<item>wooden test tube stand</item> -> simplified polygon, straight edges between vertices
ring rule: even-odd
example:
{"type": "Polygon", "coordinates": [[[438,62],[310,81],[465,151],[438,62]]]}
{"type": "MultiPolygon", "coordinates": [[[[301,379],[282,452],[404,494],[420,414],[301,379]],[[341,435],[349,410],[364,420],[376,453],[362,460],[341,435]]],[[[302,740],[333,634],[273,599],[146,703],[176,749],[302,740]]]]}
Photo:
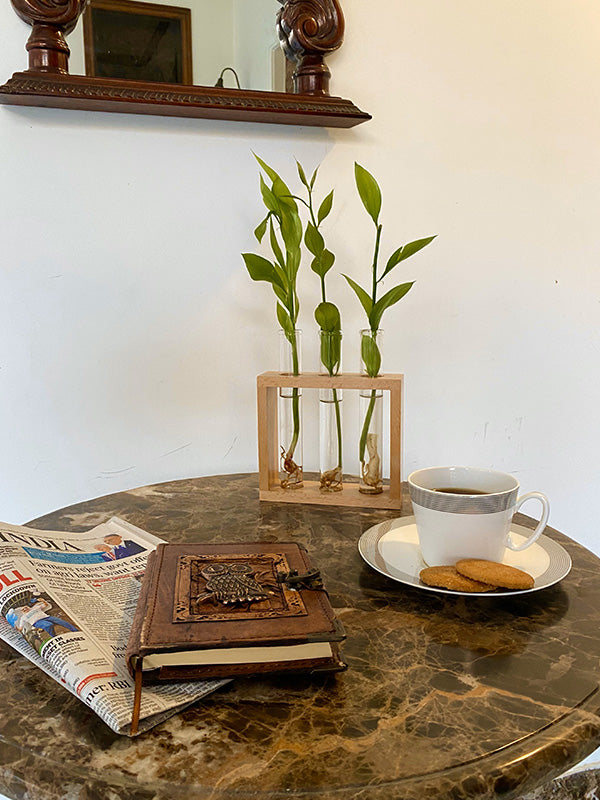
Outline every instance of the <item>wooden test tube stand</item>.
{"type": "Polygon", "coordinates": [[[317,373],[303,373],[298,376],[270,371],[257,376],[258,446],[259,468],[259,500],[327,505],[366,507],[386,509],[400,509],[402,501],[401,480],[401,445],[403,390],[403,374],[387,374],[372,378],[356,373],[347,373],[334,377],[317,373]],[[349,390],[373,390],[390,391],[390,474],[389,485],[384,485],[383,492],[375,495],[363,494],[358,491],[358,483],[344,482],[343,491],[326,493],[320,491],[319,482],[304,480],[302,489],[282,489],[279,481],[278,392],[280,387],[285,388],[318,389],[325,388],[349,390]]]}

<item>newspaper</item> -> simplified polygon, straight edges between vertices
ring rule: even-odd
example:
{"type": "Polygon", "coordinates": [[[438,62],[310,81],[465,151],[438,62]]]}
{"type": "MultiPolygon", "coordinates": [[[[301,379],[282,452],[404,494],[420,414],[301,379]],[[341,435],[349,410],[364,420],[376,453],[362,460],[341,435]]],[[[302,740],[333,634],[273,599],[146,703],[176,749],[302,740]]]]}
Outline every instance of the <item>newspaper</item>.
{"type": "MultiPolygon", "coordinates": [[[[148,555],[162,540],[119,518],[114,518],[84,533],[52,532],[0,523],[0,638],[39,667],[87,705],[116,733],[130,736],[134,686],[126,665],[125,652],[148,555]]],[[[227,682],[223,680],[172,683],[143,687],[138,733],[144,732],[227,682]]]]}

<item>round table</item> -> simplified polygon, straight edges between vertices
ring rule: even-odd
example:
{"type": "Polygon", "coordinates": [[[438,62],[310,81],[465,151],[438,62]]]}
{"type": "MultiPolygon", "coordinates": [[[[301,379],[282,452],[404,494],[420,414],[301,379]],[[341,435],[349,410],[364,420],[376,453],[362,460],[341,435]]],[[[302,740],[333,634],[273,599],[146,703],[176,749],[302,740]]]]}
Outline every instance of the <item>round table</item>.
{"type": "MultiPolygon", "coordinates": [[[[348,633],[343,651],[349,670],[317,681],[306,676],[238,679],[136,739],[115,735],[83,704],[1,642],[0,791],[14,798],[88,800],[282,800],[286,798],[333,800],[457,800],[464,798],[518,798],[565,771],[600,745],[600,694],[598,690],[600,643],[600,560],[569,538],[551,529],[545,531],[570,553],[574,569],[560,584],[537,592],[509,597],[468,597],[444,595],[404,586],[368,567],[357,552],[358,537],[373,524],[399,516],[395,511],[259,502],[257,475],[228,475],[176,481],[119,493],[78,504],[35,520],[31,526],[53,530],[86,530],[115,514],[169,541],[294,541],[304,544],[323,574],[333,604],[348,633]]],[[[407,498],[400,515],[412,513],[407,498]]]]}

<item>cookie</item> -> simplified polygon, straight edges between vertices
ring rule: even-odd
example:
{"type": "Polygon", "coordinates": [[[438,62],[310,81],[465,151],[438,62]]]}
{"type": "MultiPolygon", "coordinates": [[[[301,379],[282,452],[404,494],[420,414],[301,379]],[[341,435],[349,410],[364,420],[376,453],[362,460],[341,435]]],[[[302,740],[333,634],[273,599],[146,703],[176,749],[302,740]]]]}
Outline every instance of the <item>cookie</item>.
{"type": "Polygon", "coordinates": [[[496,587],[483,582],[471,579],[462,575],[452,566],[435,566],[426,568],[421,571],[419,576],[422,582],[429,586],[444,588],[455,591],[466,592],[486,592],[495,590],[496,587]]]}
{"type": "Polygon", "coordinates": [[[477,559],[462,559],[456,563],[456,569],[460,574],[473,580],[489,583],[495,586],[513,590],[523,590],[533,588],[534,580],[532,576],[520,569],[496,562],[477,559]]]}

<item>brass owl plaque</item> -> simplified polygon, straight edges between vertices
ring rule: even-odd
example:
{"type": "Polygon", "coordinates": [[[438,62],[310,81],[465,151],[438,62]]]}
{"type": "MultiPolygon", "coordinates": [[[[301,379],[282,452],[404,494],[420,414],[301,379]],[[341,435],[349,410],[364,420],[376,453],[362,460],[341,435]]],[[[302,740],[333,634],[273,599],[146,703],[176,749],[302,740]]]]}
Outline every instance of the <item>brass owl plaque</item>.
{"type": "Polygon", "coordinates": [[[289,573],[288,561],[281,553],[266,553],[258,555],[237,555],[183,556],[179,558],[176,579],[173,614],[173,622],[218,621],[233,619],[257,619],[274,617],[306,615],[306,609],[300,593],[286,586],[281,579],[289,573]]]}

